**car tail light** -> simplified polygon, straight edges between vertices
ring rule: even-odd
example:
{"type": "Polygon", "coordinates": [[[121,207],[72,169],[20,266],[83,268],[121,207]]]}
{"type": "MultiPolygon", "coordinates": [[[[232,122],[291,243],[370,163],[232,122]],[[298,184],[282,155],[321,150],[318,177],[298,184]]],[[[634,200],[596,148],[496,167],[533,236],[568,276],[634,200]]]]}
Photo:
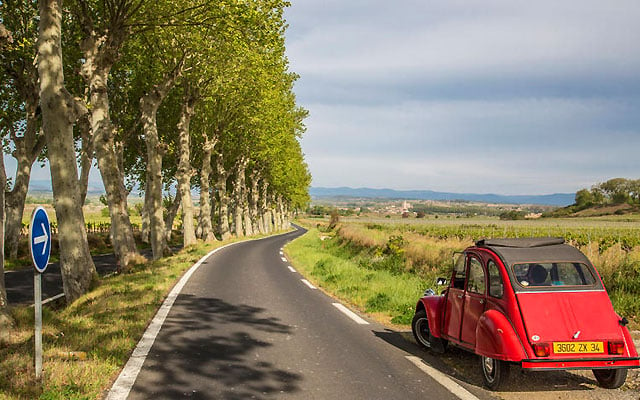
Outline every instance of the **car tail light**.
{"type": "Polygon", "coordinates": [[[536,343],[532,345],[534,352],[537,357],[546,357],[550,355],[550,344],[548,343],[536,343]]]}
{"type": "Polygon", "coordinates": [[[609,354],[616,355],[623,355],[624,353],[625,347],[625,343],[622,341],[612,341],[608,342],[608,350],[609,354]]]}

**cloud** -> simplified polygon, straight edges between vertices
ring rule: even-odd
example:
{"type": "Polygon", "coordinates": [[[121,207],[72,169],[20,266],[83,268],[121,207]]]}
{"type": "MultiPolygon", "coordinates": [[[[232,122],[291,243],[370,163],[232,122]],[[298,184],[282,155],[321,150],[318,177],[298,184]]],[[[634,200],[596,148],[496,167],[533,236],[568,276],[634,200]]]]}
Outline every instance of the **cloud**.
{"type": "Polygon", "coordinates": [[[532,194],[575,190],[614,176],[636,177],[640,164],[633,150],[640,148],[640,75],[640,50],[635,38],[640,37],[640,4],[635,1],[490,1],[297,1],[286,14],[290,27],[286,43],[292,69],[302,76],[295,89],[301,102],[311,112],[303,145],[316,185],[331,186],[343,185],[444,190],[463,192],[491,187],[501,193],[532,194]]]}

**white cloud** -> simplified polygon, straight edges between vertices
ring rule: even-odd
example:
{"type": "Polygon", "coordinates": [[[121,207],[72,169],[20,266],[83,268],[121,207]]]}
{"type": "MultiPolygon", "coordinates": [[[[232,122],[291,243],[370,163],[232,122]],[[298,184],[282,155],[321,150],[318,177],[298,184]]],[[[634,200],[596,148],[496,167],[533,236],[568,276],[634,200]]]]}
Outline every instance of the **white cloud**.
{"type": "Polygon", "coordinates": [[[614,176],[637,177],[640,166],[634,150],[640,148],[640,77],[640,50],[635,38],[640,37],[640,3],[634,0],[603,2],[599,0],[571,1],[450,0],[446,1],[305,1],[296,2],[286,14],[290,27],[287,49],[293,70],[302,75],[296,87],[299,100],[311,113],[303,146],[317,186],[358,186],[532,194],[574,190],[614,176]]]}

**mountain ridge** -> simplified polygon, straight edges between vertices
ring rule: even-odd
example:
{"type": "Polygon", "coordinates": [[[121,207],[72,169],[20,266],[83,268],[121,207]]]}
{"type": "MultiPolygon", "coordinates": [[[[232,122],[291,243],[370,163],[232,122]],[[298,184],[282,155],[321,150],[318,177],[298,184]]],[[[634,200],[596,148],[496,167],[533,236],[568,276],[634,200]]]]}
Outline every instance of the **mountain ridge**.
{"type": "Polygon", "coordinates": [[[309,192],[310,196],[317,199],[331,197],[349,197],[372,198],[419,200],[428,200],[451,201],[459,200],[464,201],[473,201],[487,203],[514,204],[530,204],[554,206],[566,206],[575,203],[575,193],[559,193],[540,195],[504,195],[489,193],[483,194],[465,193],[440,192],[429,190],[406,190],[384,189],[339,187],[327,188],[329,187],[310,187],[309,192]]]}

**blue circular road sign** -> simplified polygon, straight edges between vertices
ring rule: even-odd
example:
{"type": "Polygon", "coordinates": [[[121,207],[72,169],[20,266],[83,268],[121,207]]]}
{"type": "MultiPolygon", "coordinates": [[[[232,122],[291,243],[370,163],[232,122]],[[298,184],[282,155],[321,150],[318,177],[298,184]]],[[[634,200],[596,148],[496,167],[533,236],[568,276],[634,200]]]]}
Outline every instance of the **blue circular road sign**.
{"type": "Polygon", "coordinates": [[[40,273],[42,273],[46,270],[50,256],[51,244],[51,234],[49,218],[44,208],[40,206],[34,210],[31,221],[29,232],[30,250],[35,269],[40,273]]]}

